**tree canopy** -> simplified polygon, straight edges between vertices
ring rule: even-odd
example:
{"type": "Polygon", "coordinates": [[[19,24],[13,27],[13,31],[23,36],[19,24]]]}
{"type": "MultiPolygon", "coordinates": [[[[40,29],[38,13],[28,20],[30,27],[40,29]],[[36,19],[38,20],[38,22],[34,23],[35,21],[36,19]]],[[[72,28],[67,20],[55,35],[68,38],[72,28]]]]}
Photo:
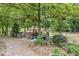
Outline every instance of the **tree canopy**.
{"type": "Polygon", "coordinates": [[[41,28],[38,29],[42,28],[46,28],[46,26],[50,28],[51,29],[53,30],[51,31],[60,31],[75,32],[79,32],[79,6],[78,4],[70,3],[52,3],[54,4],[50,3],[10,3],[12,4],[8,3],[4,3],[6,4],[0,4],[0,31],[1,33],[6,35],[12,28],[13,27],[15,22],[17,22],[19,25],[21,30],[22,28],[25,29],[33,26],[37,26],[41,28]]]}

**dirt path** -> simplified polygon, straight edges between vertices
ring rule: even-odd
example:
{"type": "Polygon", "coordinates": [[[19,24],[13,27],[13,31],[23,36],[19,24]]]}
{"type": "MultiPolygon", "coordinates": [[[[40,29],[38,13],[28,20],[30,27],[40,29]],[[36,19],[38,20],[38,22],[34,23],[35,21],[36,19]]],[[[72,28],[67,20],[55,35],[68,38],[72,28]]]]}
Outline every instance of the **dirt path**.
{"type": "Polygon", "coordinates": [[[20,40],[19,38],[19,40],[15,39],[7,39],[3,42],[5,43],[7,47],[7,51],[5,55],[8,56],[31,56],[34,55],[32,56],[37,55],[39,54],[36,54],[33,50],[29,48],[27,44],[28,44],[28,41],[24,42],[24,40],[20,40]]]}
{"type": "MultiPolygon", "coordinates": [[[[52,49],[57,47],[59,47],[55,45],[49,46],[42,46],[34,45],[32,41],[25,38],[17,38],[5,37],[6,38],[2,38],[4,42],[4,43],[6,46],[6,53],[3,55],[8,56],[50,56],[52,54],[50,54],[52,49]]],[[[63,54],[64,51],[64,49],[63,51],[60,47],[60,49],[63,54]]]]}
{"type": "Polygon", "coordinates": [[[79,43],[79,33],[65,33],[67,32],[63,33],[63,34],[67,39],[69,43],[73,43],[74,42],[79,43]]]}
{"type": "MultiPolygon", "coordinates": [[[[32,41],[25,38],[15,38],[7,37],[3,37],[1,38],[0,36],[0,39],[4,41],[3,43],[5,44],[4,48],[6,45],[6,53],[4,52],[1,52],[4,54],[5,53],[6,56],[49,56],[51,52],[52,49],[56,47],[58,47],[59,49],[59,47],[54,45],[50,46],[37,46],[32,44],[34,43],[30,42],[32,41]]],[[[79,42],[79,32],[78,34],[74,34],[70,33],[72,34],[67,33],[65,34],[64,34],[68,39],[68,41],[72,41],[77,40],[75,41],[79,42]]],[[[1,45],[0,47],[4,46],[3,45],[1,42],[0,46],[1,45]]],[[[63,51],[65,50],[62,50],[60,47],[61,51],[63,51]]],[[[64,52],[62,52],[62,53],[63,53],[64,52]]]]}

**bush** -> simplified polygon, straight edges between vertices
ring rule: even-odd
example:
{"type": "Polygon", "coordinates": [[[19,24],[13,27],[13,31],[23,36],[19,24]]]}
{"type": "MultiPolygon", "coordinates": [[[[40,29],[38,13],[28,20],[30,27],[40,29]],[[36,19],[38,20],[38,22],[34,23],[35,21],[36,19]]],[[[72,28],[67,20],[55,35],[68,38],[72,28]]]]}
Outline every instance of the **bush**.
{"type": "Polygon", "coordinates": [[[68,42],[67,41],[66,37],[65,37],[62,35],[56,35],[54,36],[53,37],[53,43],[54,43],[60,46],[64,43],[68,42]]]}
{"type": "Polygon", "coordinates": [[[43,39],[43,35],[39,34],[37,37],[37,39],[43,39]]]}
{"type": "Polygon", "coordinates": [[[52,56],[60,56],[60,50],[58,48],[54,48],[52,51],[52,56]]]}
{"type": "Polygon", "coordinates": [[[67,52],[61,53],[59,48],[54,48],[52,51],[52,56],[67,56],[69,54],[65,53],[67,52]]]}
{"type": "Polygon", "coordinates": [[[43,39],[36,39],[34,42],[34,44],[39,45],[45,45],[45,43],[43,39]]]}
{"type": "Polygon", "coordinates": [[[46,43],[42,37],[42,35],[40,35],[37,37],[38,38],[34,40],[34,44],[39,45],[45,45],[46,43]]]}
{"type": "Polygon", "coordinates": [[[47,42],[48,45],[53,45],[52,39],[49,39],[47,42]]]}
{"type": "Polygon", "coordinates": [[[70,44],[72,45],[68,45],[67,51],[68,53],[72,53],[76,55],[77,56],[79,56],[79,45],[75,44],[70,44]]]}

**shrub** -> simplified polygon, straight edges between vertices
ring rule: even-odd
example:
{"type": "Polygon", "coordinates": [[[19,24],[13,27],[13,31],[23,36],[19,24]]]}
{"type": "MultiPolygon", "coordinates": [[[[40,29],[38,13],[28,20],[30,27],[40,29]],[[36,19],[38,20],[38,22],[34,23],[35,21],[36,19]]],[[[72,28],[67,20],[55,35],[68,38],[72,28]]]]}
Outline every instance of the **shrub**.
{"type": "Polygon", "coordinates": [[[52,45],[53,44],[52,39],[49,39],[47,42],[48,45],[52,45]]]}
{"type": "Polygon", "coordinates": [[[60,50],[58,48],[54,48],[52,51],[52,56],[60,56],[60,50]]]}
{"type": "Polygon", "coordinates": [[[45,45],[45,43],[43,39],[36,39],[34,42],[34,44],[39,45],[45,45]]]}
{"type": "Polygon", "coordinates": [[[46,43],[42,37],[42,35],[39,35],[35,41],[34,40],[34,44],[39,45],[45,45],[46,43]]]}
{"type": "Polygon", "coordinates": [[[54,48],[52,51],[52,56],[67,56],[69,54],[65,53],[67,52],[61,53],[59,48],[54,48]]]}
{"type": "Polygon", "coordinates": [[[37,37],[37,39],[43,39],[43,35],[39,34],[37,37]]]}
{"type": "Polygon", "coordinates": [[[62,35],[56,35],[54,36],[53,37],[53,43],[54,43],[60,46],[64,43],[68,42],[67,41],[66,37],[65,37],[62,35]]]}
{"type": "Polygon", "coordinates": [[[75,44],[71,44],[70,46],[69,44],[67,51],[68,53],[72,53],[76,55],[77,56],[79,56],[79,45],[75,44]]]}

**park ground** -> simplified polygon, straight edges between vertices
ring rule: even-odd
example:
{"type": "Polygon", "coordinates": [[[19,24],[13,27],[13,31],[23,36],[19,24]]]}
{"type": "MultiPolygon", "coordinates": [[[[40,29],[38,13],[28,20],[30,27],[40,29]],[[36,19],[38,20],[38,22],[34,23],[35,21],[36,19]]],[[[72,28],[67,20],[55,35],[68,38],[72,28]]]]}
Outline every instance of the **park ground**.
{"type": "MultiPolygon", "coordinates": [[[[2,37],[0,37],[0,42],[1,40],[0,45],[0,55],[3,56],[50,56],[51,54],[51,50],[56,47],[60,48],[60,49],[62,53],[62,55],[65,51],[65,50],[59,47],[54,44],[51,46],[52,45],[46,46],[44,46],[34,45],[31,39],[23,38],[14,38],[10,37],[6,36],[8,37],[4,36],[2,37]]],[[[77,42],[75,41],[79,42],[79,34],[77,33],[63,33],[63,35],[64,35],[68,38],[68,42],[72,43],[70,42],[77,42]]]]}

